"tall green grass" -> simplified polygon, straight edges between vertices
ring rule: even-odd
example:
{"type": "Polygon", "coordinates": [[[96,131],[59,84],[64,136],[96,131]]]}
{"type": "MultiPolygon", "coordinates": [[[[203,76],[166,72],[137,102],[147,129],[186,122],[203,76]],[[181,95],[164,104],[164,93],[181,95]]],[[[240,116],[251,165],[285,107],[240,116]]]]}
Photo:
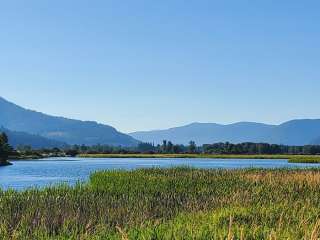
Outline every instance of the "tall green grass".
{"type": "Polygon", "coordinates": [[[42,189],[32,189],[21,192],[11,190],[7,191],[0,191],[0,233],[1,239],[318,239],[320,226],[320,170],[253,170],[201,170],[185,168],[175,168],[171,169],[146,169],[131,171],[110,171],[94,173],[86,184],[79,184],[73,187],[65,186],[59,186],[42,189]]]}

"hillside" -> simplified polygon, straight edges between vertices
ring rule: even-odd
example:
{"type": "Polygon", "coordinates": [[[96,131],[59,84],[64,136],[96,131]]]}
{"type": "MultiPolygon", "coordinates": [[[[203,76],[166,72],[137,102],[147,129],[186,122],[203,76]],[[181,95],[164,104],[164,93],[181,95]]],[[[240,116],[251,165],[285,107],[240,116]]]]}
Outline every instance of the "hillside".
{"type": "Polygon", "coordinates": [[[38,135],[52,140],[64,142],[70,144],[81,144],[90,145],[101,144],[121,146],[132,146],[136,145],[138,141],[127,135],[119,132],[114,128],[110,126],[101,124],[91,121],[82,121],[47,115],[36,111],[28,110],[10,102],[0,97],[0,125],[6,128],[14,131],[25,132],[31,134],[38,135]]]}
{"type": "Polygon", "coordinates": [[[140,141],[160,143],[164,139],[173,141],[175,143],[186,144],[191,140],[195,141],[198,144],[202,144],[218,142],[226,142],[226,141],[234,143],[247,142],[262,142],[278,144],[295,145],[303,145],[315,143],[320,143],[320,120],[312,120],[307,119],[303,120],[294,120],[278,125],[272,125],[250,122],[242,122],[226,125],[211,123],[193,123],[185,126],[162,130],[140,132],[136,132],[129,134],[140,141]]]}
{"type": "Polygon", "coordinates": [[[66,144],[62,142],[57,141],[48,139],[38,135],[35,135],[22,132],[12,131],[2,127],[0,127],[0,132],[2,132],[6,133],[9,139],[9,144],[14,147],[21,146],[30,146],[34,149],[47,148],[62,147],[66,146],[66,144]]]}

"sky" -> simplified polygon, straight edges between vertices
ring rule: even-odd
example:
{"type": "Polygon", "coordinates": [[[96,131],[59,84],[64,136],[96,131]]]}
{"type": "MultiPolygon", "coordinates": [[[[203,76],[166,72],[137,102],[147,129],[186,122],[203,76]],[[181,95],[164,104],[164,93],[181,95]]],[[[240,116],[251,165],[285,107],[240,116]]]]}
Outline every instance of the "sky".
{"type": "Polygon", "coordinates": [[[252,121],[276,124],[296,118],[320,118],[320,13],[320,1],[282,0],[232,0],[217,1],[211,0],[166,0],[156,1],[146,0],[124,1],[100,0],[11,0],[0,2],[0,96],[21,106],[54,115],[84,120],[92,120],[111,125],[124,132],[167,128],[197,122],[231,123],[241,121],[252,121]]]}

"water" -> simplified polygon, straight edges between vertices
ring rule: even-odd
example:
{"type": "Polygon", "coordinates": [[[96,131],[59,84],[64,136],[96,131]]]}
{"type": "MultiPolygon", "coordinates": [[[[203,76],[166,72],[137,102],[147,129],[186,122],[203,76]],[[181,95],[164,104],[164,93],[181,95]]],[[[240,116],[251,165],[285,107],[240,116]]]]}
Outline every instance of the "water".
{"type": "Polygon", "coordinates": [[[130,159],[126,158],[108,159],[98,159],[62,158],[51,159],[20,161],[13,161],[13,166],[0,167],[0,188],[5,189],[11,188],[21,190],[32,187],[42,187],[60,183],[74,184],[78,181],[86,181],[91,173],[99,170],[114,169],[123,169],[128,170],[132,169],[157,167],[166,168],[174,166],[189,166],[198,168],[213,169],[222,169],[257,168],[295,168],[320,167],[320,164],[310,164],[290,163],[286,160],[274,160],[240,159],[130,159]]]}

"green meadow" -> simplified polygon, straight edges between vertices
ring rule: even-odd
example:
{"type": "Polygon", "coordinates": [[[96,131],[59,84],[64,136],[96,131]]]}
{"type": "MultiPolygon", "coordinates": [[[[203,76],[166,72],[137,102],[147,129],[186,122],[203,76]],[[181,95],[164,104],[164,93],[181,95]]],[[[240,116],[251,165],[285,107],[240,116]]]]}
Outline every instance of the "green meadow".
{"type": "Polygon", "coordinates": [[[144,169],[132,171],[109,171],[93,173],[87,183],[80,183],[72,187],[63,185],[50,187],[43,189],[30,189],[22,192],[10,190],[6,191],[0,191],[0,239],[137,239],[297,239],[320,239],[320,170],[315,169],[305,170],[258,170],[254,169],[236,170],[202,170],[186,168],[173,168],[171,169],[144,169]]]}

